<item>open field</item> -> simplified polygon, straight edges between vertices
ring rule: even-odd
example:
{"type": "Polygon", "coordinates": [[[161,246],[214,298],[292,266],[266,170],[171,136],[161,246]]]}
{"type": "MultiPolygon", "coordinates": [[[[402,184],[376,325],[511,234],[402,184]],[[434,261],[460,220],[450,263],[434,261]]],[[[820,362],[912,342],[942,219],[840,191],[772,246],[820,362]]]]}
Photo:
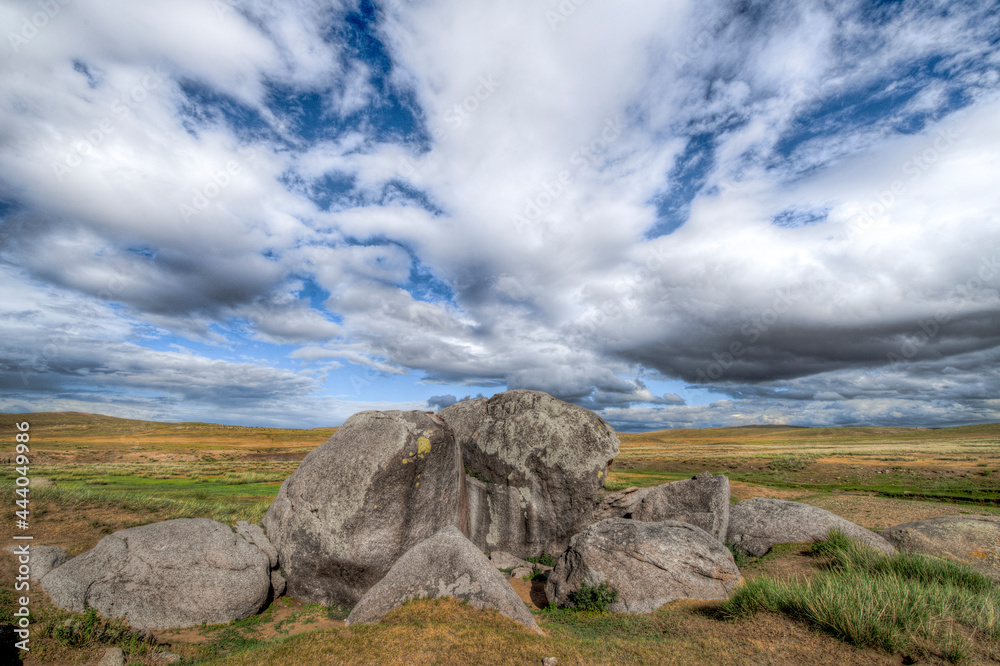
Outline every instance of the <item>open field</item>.
{"type": "MultiPolygon", "coordinates": [[[[515,587],[536,612],[547,637],[530,636],[512,624],[454,602],[424,601],[405,606],[386,622],[370,626],[344,628],[342,613],[281,598],[263,616],[229,626],[159,633],[171,650],[203,663],[312,663],[313,657],[341,663],[539,663],[544,656],[559,656],[559,663],[797,663],[900,664],[902,656],[851,645],[785,615],[765,613],[738,620],[724,620],[718,602],[674,603],[648,616],[623,617],[542,610],[528,583],[515,587]]],[[[609,488],[654,485],[709,471],[730,476],[734,499],[765,496],[793,499],[825,508],[873,530],[921,518],[961,513],[1000,515],[1000,424],[953,429],[752,427],[621,434],[622,449],[609,477],[609,488]]],[[[51,479],[56,485],[32,490],[32,531],[38,543],[60,545],[74,555],[93,547],[101,537],[121,528],[177,517],[207,517],[229,523],[260,520],[284,480],[308,452],[326,440],[335,429],[291,430],[194,424],[164,424],[71,413],[0,415],[0,433],[9,433],[9,455],[13,455],[14,422],[31,423],[31,476],[51,479]]],[[[813,576],[823,564],[805,548],[783,547],[743,568],[746,577],[813,576]]],[[[106,646],[95,640],[68,647],[68,639],[35,634],[28,663],[95,663],[106,646]]],[[[39,633],[69,617],[37,595],[32,598],[39,633]]],[[[1000,663],[1000,655],[982,647],[972,635],[966,663],[1000,663]]],[[[13,463],[0,467],[0,488],[13,507],[13,463]]],[[[920,657],[920,663],[948,663],[933,650],[920,657]]],[[[13,576],[12,559],[0,558],[5,581],[13,576]]],[[[1,611],[7,616],[12,599],[5,583],[1,611]]],[[[11,544],[12,520],[3,522],[3,537],[11,544]]],[[[138,650],[130,663],[152,663],[138,650]]]]}

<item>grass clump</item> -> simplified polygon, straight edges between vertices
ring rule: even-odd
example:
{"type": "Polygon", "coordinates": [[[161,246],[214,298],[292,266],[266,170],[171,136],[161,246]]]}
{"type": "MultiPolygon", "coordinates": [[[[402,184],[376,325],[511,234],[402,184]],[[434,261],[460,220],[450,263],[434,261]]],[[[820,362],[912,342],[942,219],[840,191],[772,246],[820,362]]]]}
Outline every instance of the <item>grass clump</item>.
{"type": "Polygon", "coordinates": [[[762,578],[747,582],[722,606],[723,613],[731,618],[747,617],[763,611],[788,614],[860,647],[872,647],[890,653],[908,652],[937,654],[953,663],[963,663],[976,641],[983,638],[987,645],[1000,640],[1000,589],[988,579],[962,564],[914,554],[887,555],[833,531],[827,540],[814,545],[813,553],[830,559],[829,570],[805,582],[773,580],[762,578]]]}
{"type": "Polygon", "coordinates": [[[40,632],[42,636],[53,638],[64,647],[73,647],[100,644],[120,647],[127,656],[137,657],[152,651],[153,646],[148,635],[133,631],[124,619],[106,620],[101,618],[94,609],[89,609],[81,617],[71,617],[67,614],[59,613],[41,622],[40,632]]]}
{"type": "Polygon", "coordinates": [[[584,582],[579,589],[570,594],[570,601],[576,610],[585,611],[596,611],[602,613],[607,612],[609,606],[617,601],[618,597],[617,591],[605,582],[601,582],[597,587],[584,582]]]}

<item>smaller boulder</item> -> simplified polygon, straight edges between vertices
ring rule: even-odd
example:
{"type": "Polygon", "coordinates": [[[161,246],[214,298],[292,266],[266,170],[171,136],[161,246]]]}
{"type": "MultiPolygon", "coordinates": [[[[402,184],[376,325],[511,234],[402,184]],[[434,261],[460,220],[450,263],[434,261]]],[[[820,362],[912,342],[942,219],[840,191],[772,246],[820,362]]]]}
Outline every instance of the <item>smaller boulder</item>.
{"type": "Polygon", "coordinates": [[[56,487],[57,484],[51,479],[44,477],[29,477],[29,488],[34,489],[56,487]]]}
{"type": "Polygon", "coordinates": [[[207,519],[176,519],[118,531],[104,538],[92,549],[46,574],[40,582],[54,603],[61,608],[77,612],[92,608],[106,618],[124,617],[135,629],[161,629],[228,622],[245,618],[258,612],[267,601],[271,587],[270,569],[267,554],[237,535],[229,526],[207,519]]]}
{"type": "Polygon", "coordinates": [[[1000,517],[953,515],[906,523],[883,530],[879,533],[901,551],[923,553],[964,562],[1000,584],[1000,517]]]}
{"type": "Polygon", "coordinates": [[[701,528],[720,541],[725,541],[729,521],[730,503],[730,489],[728,477],[721,475],[712,475],[706,471],[693,478],[661,485],[651,489],[643,495],[627,517],[644,522],[655,522],[670,520],[691,524],[701,528]]]}
{"type": "Polygon", "coordinates": [[[838,529],[846,536],[891,554],[896,552],[892,544],[877,534],[823,509],[798,502],[758,497],[740,502],[730,508],[727,542],[749,555],[760,557],[767,553],[773,545],[785,543],[816,542],[825,539],[831,529],[838,529]]]}
{"type": "Polygon", "coordinates": [[[98,666],[125,666],[126,662],[124,652],[120,647],[111,647],[106,650],[98,666]]]}
{"type": "Polygon", "coordinates": [[[376,621],[411,598],[450,596],[465,600],[477,608],[496,608],[501,614],[537,631],[537,626],[533,616],[502,575],[488,559],[456,527],[447,527],[407,551],[390,569],[386,576],[364,595],[347,618],[347,624],[376,621]]]}
{"type": "Polygon", "coordinates": [[[273,569],[270,574],[270,578],[273,598],[275,599],[284,595],[287,587],[287,583],[285,579],[278,569],[273,569]]]}
{"type": "Polygon", "coordinates": [[[613,612],[644,613],[651,612],[671,601],[684,598],[709,599],[725,598],[740,580],[740,575],[729,549],[702,529],[690,524],[673,521],[649,523],[620,518],[609,518],[590,526],[572,539],[569,547],[560,558],[546,585],[546,595],[559,606],[574,606],[574,596],[584,584],[595,587],[604,582],[617,591],[618,599],[608,607],[613,612]]]}
{"type": "Polygon", "coordinates": [[[529,566],[520,566],[522,567],[517,567],[511,570],[510,575],[509,573],[510,578],[522,578],[526,576],[530,576],[535,570],[529,566]]]}

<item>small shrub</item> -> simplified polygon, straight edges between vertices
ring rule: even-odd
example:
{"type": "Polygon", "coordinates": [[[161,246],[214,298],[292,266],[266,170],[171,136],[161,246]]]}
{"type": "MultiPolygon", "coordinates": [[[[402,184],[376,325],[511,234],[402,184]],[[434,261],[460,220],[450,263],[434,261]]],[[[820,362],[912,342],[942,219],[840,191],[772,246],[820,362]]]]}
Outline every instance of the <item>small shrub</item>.
{"type": "Polygon", "coordinates": [[[584,582],[577,591],[570,594],[570,601],[577,610],[586,611],[597,611],[602,613],[607,612],[607,607],[616,602],[618,598],[618,592],[604,581],[595,587],[584,582]]]}

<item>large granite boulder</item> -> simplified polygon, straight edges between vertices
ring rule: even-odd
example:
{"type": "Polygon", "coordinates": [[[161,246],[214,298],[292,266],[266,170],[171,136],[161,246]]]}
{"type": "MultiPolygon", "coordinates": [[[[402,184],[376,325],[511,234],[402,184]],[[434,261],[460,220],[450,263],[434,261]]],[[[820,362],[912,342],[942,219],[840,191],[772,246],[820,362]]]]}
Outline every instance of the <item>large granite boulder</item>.
{"type": "Polygon", "coordinates": [[[895,552],[895,548],[885,539],[877,534],[823,509],[798,502],[758,497],[745,500],[730,507],[727,541],[747,554],[759,557],[767,553],[773,545],[785,543],[816,542],[825,539],[831,529],[837,529],[848,537],[862,542],[890,554],[895,552]]]}
{"type": "Polygon", "coordinates": [[[723,475],[714,475],[704,472],[692,478],[643,489],[631,488],[606,495],[600,502],[596,513],[601,517],[620,517],[647,522],[670,520],[692,524],[703,529],[719,541],[725,541],[729,521],[730,499],[730,488],[728,478],[723,475]]]}
{"type": "Polygon", "coordinates": [[[725,546],[702,529],[692,525],[675,521],[647,523],[621,518],[609,518],[593,525],[574,537],[549,576],[546,588],[547,597],[559,606],[572,606],[574,593],[585,583],[591,586],[606,583],[617,591],[619,599],[608,608],[614,612],[644,613],[653,611],[673,600],[682,598],[711,599],[725,598],[741,579],[730,551],[725,546]]]}
{"type": "Polygon", "coordinates": [[[228,622],[243,619],[260,611],[268,600],[271,587],[269,559],[266,554],[237,534],[229,526],[207,519],[178,519],[118,531],[104,538],[91,550],[72,559],[46,574],[40,582],[55,604],[67,610],[79,612],[92,608],[106,618],[124,617],[135,629],[153,630],[228,622]]]}
{"type": "Polygon", "coordinates": [[[289,596],[312,603],[352,606],[380,580],[406,551],[449,525],[467,529],[461,454],[450,428],[440,418],[424,412],[366,411],[351,416],[329,440],[308,454],[293,474],[283,484],[263,520],[269,540],[277,549],[289,596]]]}
{"type": "Polygon", "coordinates": [[[901,551],[923,553],[951,559],[968,564],[1000,584],[1000,517],[993,516],[953,515],[906,523],[889,528],[878,533],[901,551]]]}
{"type": "Polygon", "coordinates": [[[376,621],[411,598],[450,596],[467,601],[476,608],[495,608],[502,614],[529,628],[537,629],[534,617],[500,572],[457,528],[449,527],[413,547],[396,562],[383,579],[368,591],[353,609],[347,619],[347,624],[376,621]]]}
{"type": "Polygon", "coordinates": [[[508,551],[520,557],[531,557],[563,550],[571,537],[592,522],[596,495],[603,486],[611,462],[619,453],[619,440],[612,427],[591,411],[569,404],[540,391],[512,390],[494,396],[459,402],[438,413],[452,428],[462,449],[469,495],[469,537],[480,549],[508,551]]]}

